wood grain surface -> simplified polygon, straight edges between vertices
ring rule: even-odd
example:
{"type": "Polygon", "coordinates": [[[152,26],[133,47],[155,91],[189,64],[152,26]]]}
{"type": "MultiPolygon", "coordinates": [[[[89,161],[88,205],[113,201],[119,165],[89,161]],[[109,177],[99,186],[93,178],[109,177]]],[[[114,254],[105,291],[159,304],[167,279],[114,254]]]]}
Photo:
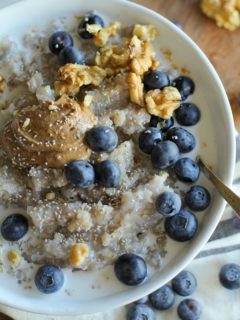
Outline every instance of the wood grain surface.
{"type": "MultiPolygon", "coordinates": [[[[239,60],[240,52],[240,30],[233,32],[228,31],[217,27],[213,21],[205,17],[201,12],[199,7],[200,1],[198,0],[134,0],[134,2],[141,4],[158,12],[171,20],[175,20],[181,24],[184,30],[199,46],[206,54],[216,69],[222,80],[229,98],[235,118],[236,127],[240,130],[240,102],[239,98],[240,94],[240,64],[239,60]]],[[[10,318],[0,313],[0,320],[9,320],[10,318]]]]}

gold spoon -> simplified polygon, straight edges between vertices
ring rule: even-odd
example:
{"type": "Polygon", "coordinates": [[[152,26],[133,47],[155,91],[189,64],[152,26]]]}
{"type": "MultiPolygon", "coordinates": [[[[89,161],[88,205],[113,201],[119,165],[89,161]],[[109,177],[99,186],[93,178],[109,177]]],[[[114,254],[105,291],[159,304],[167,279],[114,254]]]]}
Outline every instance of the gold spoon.
{"type": "Polygon", "coordinates": [[[216,188],[217,190],[231,207],[235,210],[236,214],[240,217],[240,198],[216,176],[208,166],[202,160],[199,155],[196,159],[197,162],[200,167],[205,175],[213,184],[216,188]]]}

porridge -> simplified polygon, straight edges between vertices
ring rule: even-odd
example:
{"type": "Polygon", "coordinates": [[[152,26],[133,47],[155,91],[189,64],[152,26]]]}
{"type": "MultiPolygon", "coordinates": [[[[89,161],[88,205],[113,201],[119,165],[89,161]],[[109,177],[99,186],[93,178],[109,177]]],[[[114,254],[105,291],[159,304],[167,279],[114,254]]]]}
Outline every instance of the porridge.
{"type": "MultiPolygon", "coordinates": [[[[194,126],[200,119],[200,112],[197,106],[184,100],[194,92],[195,86],[191,78],[178,74],[175,70],[162,68],[153,44],[157,31],[152,25],[121,26],[120,22],[113,22],[107,25],[99,15],[92,13],[82,18],[78,26],[68,33],[63,21],[54,22],[51,30],[45,33],[33,31],[22,38],[24,48],[20,48],[17,43],[2,39],[0,46],[0,96],[1,110],[0,145],[1,149],[0,168],[0,201],[5,207],[22,209],[2,219],[1,230],[3,243],[12,242],[14,247],[7,255],[11,268],[17,270],[21,265],[21,261],[42,265],[35,276],[36,287],[42,292],[51,293],[59,289],[63,282],[62,268],[85,270],[99,269],[114,262],[117,279],[128,285],[136,285],[145,280],[147,264],[159,268],[166,253],[167,235],[177,241],[189,241],[197,231],[197,220],[190,210],[182,208],[182,196],[174,192],[174,179],[190,184],[198,180],[199,168],[194,161],[183,155],[196,147],[196,139],[188,130],[174,125],[174,121],[183,126],[194,126]],[[45,274],[54,278],[54,283],[47,283],[43,281],[45,274]],[[169,178],[174,173],[176,178],[169,178]]],[[[187,192],[185,203],[192,210],[205,210],[211,200],[208,191],[200,186],[194,186],[187,192]]]]}

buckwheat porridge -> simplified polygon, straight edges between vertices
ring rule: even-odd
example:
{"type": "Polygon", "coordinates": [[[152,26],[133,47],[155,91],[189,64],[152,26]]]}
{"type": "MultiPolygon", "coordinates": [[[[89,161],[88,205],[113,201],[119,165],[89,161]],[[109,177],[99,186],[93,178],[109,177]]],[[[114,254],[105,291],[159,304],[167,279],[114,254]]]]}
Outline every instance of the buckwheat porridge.
{"type": "MultiPolygon", "coordinates": [[[[199,175],[199,169],[196,163],[184,155],[195,147],[196,141],[192,134],[174,123],[186,126],[196,125],[200,118],[200,112],[197,106],[184,100],[194,92],[194,83],[189,77],[181,75],[161,58],[157,59],[156,48],[152,45],[157,32],[154,26],[137,24],[132,26],[123,26],[118,22],[105,23],[99,14],[91,13],[76,20],[75,30],[67,30],[64,19],[53,22],[48,31],[33,30],[23,37],[21,45],[8,39],[2,39],[0,43],[0,82],[1,124],[0,199],[5,207],[22,209],[1,220],[2,243],[11,243],[12,247],[7,256],[12,269],[20,269],[22,260],[42,266],[35,277],[36,286],[44,293],[54,292],[61,287],[63,279],[46,284],[43,280],[46,273],[54,278],[62,268],[77,268],[81,270],[93,270],[115,263],[115,272],[118,279],[129,286],[141,283],[146,276],[146,264],[159,267],[166,253],[167,234],[176,241],[186,241],[191,239],[197,231],[197,221],[194,214],[188,209],[181,209],[182,196],[174,191],[174,183],[169,178],[169,173],[184,182],[196,182],[199,175]],[[124,268],[128,268],[132,262],[135,275],[123,278],[124,268]],[[142,273],[138,269],[141,263],[144,267],[142,273]]],[[[206,189],[200,186],[194,186],[188,191],[185,202],[191,210],[204,210],[209,202],[209,195],[206,189]],[[202,200],[205,204],[200,208],[193,207],[202,200]]]]}

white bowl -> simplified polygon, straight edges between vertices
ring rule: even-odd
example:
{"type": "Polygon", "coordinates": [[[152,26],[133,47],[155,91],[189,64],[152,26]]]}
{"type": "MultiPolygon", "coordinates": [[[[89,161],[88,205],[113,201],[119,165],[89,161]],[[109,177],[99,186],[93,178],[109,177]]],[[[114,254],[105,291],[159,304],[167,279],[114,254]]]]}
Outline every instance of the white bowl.
{"type": "MultiPolygon", "coordinates": [[[[95,10],[111,19],[120,21],[127,25],[135,23],[152,24],[158,29],[159,35],[156,41],[156,45],[162,48],[168,48],[173,52],[174,60],[179,66],[185,66],[191,71],[191,75],[196,84],[196,93],[189,99],[199,105],[202,113],[202,118],[200,122],[194,129],[199,141],[198,148],[192,156],[198,153],[213,167],[215,171],[225,183],[230,184],[233,176],[235,155],[234,125],[230,106],[222,84],[216,72],[204,54],[192,40],[183,32],[162,16],[146,8],[127,1],[115,0],[90,0],[86,1],[80,0],[61,1],[57,0],[40,0],[36,1],[26,0],[10,6],[1,10],[0,15],[1,26],[0,37],[7,35],[18,38],[22,34],[26,33],[33,26],[37,26],[40,31],[53,18],[65,16],[72,17],[83,14],[91,10],[95,10]]],[[[65,270],[65,289],[55,294],[49,295],[43,295],[34,289],[30,291],[17,284],[16,280],[5,274],[0,274],[0,303],[33,312],[45,314],[72,315],[91,313],[114,308],[131,302],[154,291],[172,278],[190,262],[197,254],[213,232],[223,212],[225,203],[202,175],[199,181],[207,185],[212,194],[212,201],[211,206],[204,214],[197,213],[199,220],[201,220],[198,233],[193,240],[185,243],[177,243],[169,240],[168,247],[169,251],[161,269],[149,276],[145,283],[137,287],[127,287],[118,282],[113,273],[113,268],[109,267],[99,272],[89,272],[75,273],[65,270]],[[95,289],[92,289],[92,284],[95,284],[95,289]]],[[[77,22],[72,19],[73,23],[77,22]]]]}

